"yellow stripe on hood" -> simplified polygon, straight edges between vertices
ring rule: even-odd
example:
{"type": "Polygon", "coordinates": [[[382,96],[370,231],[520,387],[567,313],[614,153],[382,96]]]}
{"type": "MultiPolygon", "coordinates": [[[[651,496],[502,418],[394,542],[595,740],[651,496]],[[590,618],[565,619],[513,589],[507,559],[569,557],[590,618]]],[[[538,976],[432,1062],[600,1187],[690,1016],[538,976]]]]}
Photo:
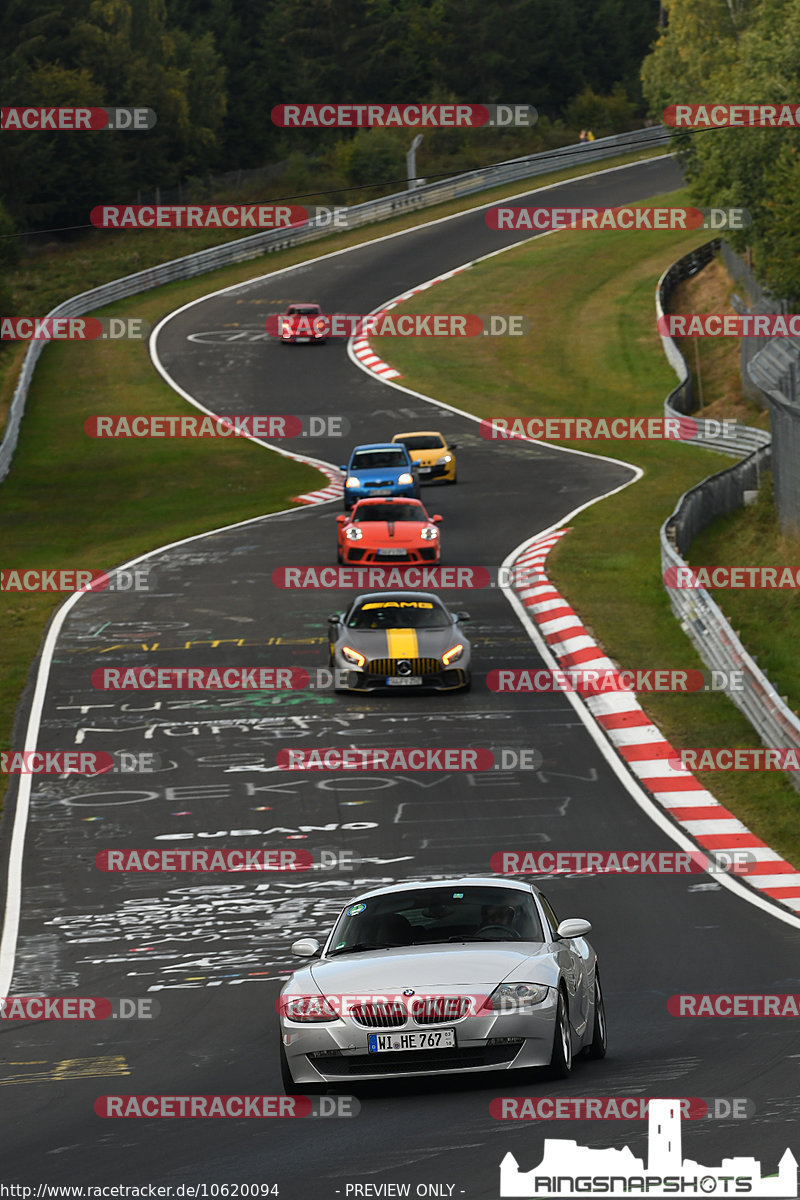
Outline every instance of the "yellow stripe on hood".
{"type": "Polygon", "coordinates": [[[418,644],[417,631],[412,628],[407,629],[387,629],[387,642],[388,654],[390,658],[414,658],[418,656],[418,644]]]}

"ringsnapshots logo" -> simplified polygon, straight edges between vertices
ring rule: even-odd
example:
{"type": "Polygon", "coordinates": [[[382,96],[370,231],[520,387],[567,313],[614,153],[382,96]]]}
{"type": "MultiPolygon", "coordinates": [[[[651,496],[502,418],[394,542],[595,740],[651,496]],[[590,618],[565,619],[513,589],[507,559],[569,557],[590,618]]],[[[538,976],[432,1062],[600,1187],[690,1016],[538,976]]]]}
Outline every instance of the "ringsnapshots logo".
{"type": "Polygon", "coordinates": [[[509,207],[498,205],[485,210],[485,223],[489,229],[497,231],[519,231],[548,232],[560,230],[586,230],[635,231],[707,229],[716,230],[735,230],[747,228],[752,221],[748,210],[737,208],[634,207],[577,208],[525,207],[509,207]]]}
{"type": "Polygon", "coordinates": [[[437,128],[447,129],[533,127],[538,119],[537,110],[530,104],[484,104],[462,103],[437,104],[417,103],[381,103],[311,104],[277,104],[271,111],[271,122],[281,128],[437,128]]]}
{"type": "Polygon", "coordinates": [[[82,132],[105,130],[138,131],[152,129],[157,121],[156,112],[150,108],[132,107],[101,108],[97,107],[78,107],[20,106],[0,108],[0,131],[13,132],[37,131],[82,132]]]}
{"type": "Polygon", "coordinates": [[[500,1164],[500,1198],[529,1198],[541,1195],[569,1198],[595,1194],[610,1196],[646,1195],[650,1197],[747,1195],[762,1197],[797,1197],[797,1160],[788,1148],[780,1158],[777,1175],[762,1175],[761,1163],[752,1156],[726,1158],[719,1167],[706,1167],[693,1160],[683,1158],[681,1129],[682,1101],[678,1098],[654,1099],[649,1102],[647,1159],[635,1157],[628,1146],[621,1149],[578,1146],[574,1140],[545,1139],[540,1165],[523,1172],[515,1156],[509,1151],[500,1164]]]}

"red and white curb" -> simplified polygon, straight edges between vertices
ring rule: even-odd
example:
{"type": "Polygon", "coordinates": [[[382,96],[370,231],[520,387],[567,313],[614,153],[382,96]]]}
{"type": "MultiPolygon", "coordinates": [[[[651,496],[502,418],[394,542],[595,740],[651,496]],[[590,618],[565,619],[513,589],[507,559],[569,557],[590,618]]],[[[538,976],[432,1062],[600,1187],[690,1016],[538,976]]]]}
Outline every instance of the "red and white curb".
{"type": "MultiPolygon", "coordinates": [[[[384,361],[373,351],[368,338],[364,337],[358,337],[351,342],[352,352],[361,364],[368,370],[384,379],[402,378],[401,373],[384,361]]],[[[426,290],[435,284],[450,278],[462,272],[468,268],[467,264],[432,279],[394,298],[370,315],[380,315],[413,296],[426,290]]]]}
{"type": "Polygon", "coordinates": [[[293,501],[306,504],[314,504],[323,503],[342,498],[344,489],[344,477],[341,472],[330,469],[319,464],[315,464],[317,470],[326,475],[331,482],[326,486],[311,492],[292,497],[293,501]]]}
{"type": "MultiPolygon", "coordinates": [[[[800,912],[800,872],[764,843],[714,797],[690,771],[671,768],[668,761],[681,756],[646,715],[633,692],[619,691],[601,695],[582,694],[582,699],[611,744],[650,795],[704,851],[711,853],[746,849],[756,860],[747,874],[736,878],[795,912],[800,912]]],[[[552,547],[570,530],[566,527],[531,542],[512,564],[534,570],[539,583],[513,588],[562,669],[589,667],[613,672],[619,668],[602,651],[569,604],[547,578],[543,566],[552,547]]]]}
{"type": "Polygon", "coordinates": [[[351,343],[353,352],[361,364],[369,370],[380,377],[386,379],[397,378],[401,377],[401,373],[382,360],[373,351],[367,338],[358,338],[351,343]]]}

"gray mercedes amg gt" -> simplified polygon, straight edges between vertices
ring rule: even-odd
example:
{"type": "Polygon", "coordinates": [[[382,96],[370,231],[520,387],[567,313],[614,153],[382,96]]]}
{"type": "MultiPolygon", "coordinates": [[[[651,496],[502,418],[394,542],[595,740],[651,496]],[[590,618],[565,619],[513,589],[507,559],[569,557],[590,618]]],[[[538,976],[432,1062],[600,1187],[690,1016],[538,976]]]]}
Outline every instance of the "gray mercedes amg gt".
{"type": "Polygon", "coordinates": [[[329,616],[330,664],[338,691],[371,691],[377,689],[403,687],[429,688],[441,691],[461,689],[468,690],[470,686],[470,644],[459,624],[470,619],[468,612],[451,613],[435,594],[417,591],[387,591],[360,594],[346,612],[329,616]]]}
{"type": "Polygon", "coordinates": [[[550,1067],[555,1077],[568,1077],[577,1051],[599,1059],[606,1053],[606,1022],[596,954],[586,939],[591,923],[580,918],[558,922],[549,903],[533,884],[504,877],[466,877],[431,883],[406,883],[370,891],[353,898],[342,911],[324,945],[307,936],[293,943],[292,953],[318,961],[295,972],[282,989],[278,1002],[282,1080],[287,1093],[304,1094],[326,1086],[398,1077],[550,1067]]]}

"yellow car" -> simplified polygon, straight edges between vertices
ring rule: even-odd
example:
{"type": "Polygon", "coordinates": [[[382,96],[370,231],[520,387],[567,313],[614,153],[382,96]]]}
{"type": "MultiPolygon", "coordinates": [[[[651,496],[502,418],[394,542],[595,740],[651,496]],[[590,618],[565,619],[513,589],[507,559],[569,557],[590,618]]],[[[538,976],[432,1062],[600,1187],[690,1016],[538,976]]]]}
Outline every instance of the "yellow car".
{"type": "Polygon", "coordinates": [[[417,464],[420,483],[433,482],[457,483],[456,459],[453,451],[457,448],[455,443],[448,443],[441,433],[434,431],[417,431],[396,434],[391,441],[404,443],[413,462],[417,464]]]}

